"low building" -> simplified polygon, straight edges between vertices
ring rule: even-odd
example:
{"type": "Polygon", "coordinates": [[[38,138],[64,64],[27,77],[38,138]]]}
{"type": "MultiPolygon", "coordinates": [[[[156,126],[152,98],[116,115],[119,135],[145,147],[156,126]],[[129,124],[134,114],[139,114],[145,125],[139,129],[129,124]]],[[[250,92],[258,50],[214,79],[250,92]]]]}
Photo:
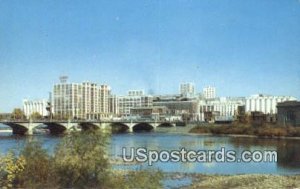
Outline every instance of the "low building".
{"type": "Polygon", "coordinates": [[[250,120],[248,120],[252,123],[251,124],[260,126],[266,123],[266,114],[265,114],[262,112],[256,111],[254,111],[250,113],[250,120]]]}
{"type": "Polygon", "coordinates": [[[188,99],[186,98],[182,98],[174,96],[168,96],[168,99],[167,97],[159,96],[161,97],[156,97],[153,102],[153,106],[157,106],[161,107],[163,106],[167,108],[167,116],[181,116],[182,120],[187,121],[198,121],[199,119],[198,102],[197,100],[188,99]]]}
{"type": "Polygon", "coordinates": [[[261,126],[265,124],[275,124],[277,120],[277,118],[276,114],[265,114],[262,112],[256,111],[252,111],[254,112],[247,113],[247,121],[253,125],[256,125],[261,126]]]}
{"type": "Polygon", "coordinates": [[[277,123],[280,125],[285,126],[289,125],[294,126],[300,126],[300,101],[290,101],[286,102],[278,103],[277,106],[278,113],[277,114],[277,123]]]}
{"type": "Polygon", "coordinates": [[[150,95],[145,95],[143,91],[134,90],[130,90],[129,92],[128,90],[128,95],[124,96],[119,96],[117,97],[118,109],[118,115],[121,117],[126,117],[130,116],[130,113],[132,108],[141,107],[152,107],[153,97],[150,95]]]}
{"type": "Polygon", "coordinates": [[[142,118],[149,118],[157,120],[165,118],[166,115],[168,110],[167,107],[163,106],[154,106],[150,107],[137,107],[131,108],[130,113],[133,116],[140,116],[142,118]]]}
{"type": "Polygon", "coordinates": [[[24,99],[23,102],[23,112],[28,120],[33,113],[39,113],[42,117],[48,116],[49,112],[47,110],[48,105],[48,101],[46,99],[38,100],[32,100],[24,99]]]}
{"type": "Polygon", "coordinates": [[[210,114],[205,113],[208,112],[215,112],[215,114],[216,114],[214,118],[216,118],[220,120],[231,120],[238,115],[238,107],[243,106],[245,103],[245,99],[241,97],[234,97],[236,98],[230,97],[232,98],[226,97],[220,97],[222,98],[206,99],[199,100],[199,108],[198,106],[201,121],[204,121],[211,120],[206,117],[210,114]]]}

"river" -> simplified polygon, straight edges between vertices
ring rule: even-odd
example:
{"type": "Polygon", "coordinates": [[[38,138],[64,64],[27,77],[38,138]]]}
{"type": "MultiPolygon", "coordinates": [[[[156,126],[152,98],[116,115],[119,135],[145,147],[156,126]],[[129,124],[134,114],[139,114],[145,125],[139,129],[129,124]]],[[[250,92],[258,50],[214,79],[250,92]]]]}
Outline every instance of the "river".
{"type": "MultiPolygon", "coordinates": [[[[122,156],[122,148],[127,146],[127,152],[130,152],[129,147],[139,148],[140,147],[144,147],[148,150],[165,150],[169,151],[182,149],[199,151],[200,150],[219,150],[223,147],[227,150],[233,150],[238,154],[240,154],[246,150],[252,151],[257,150],[261,151],[268,150],[276,150],[278,157],[277,162],[261,162],[257,163],[253,162],[248,163],[242,162],[228,162],[222,163],[210,162],[154,162],[152,168],[158,168],[164,172],[204,173],[207,174],[300,174],[300,140],[286,139],[262,139],[246,137],[212,136],[190,134],[186,133],[166,132],[162,132],[137,133],[113,134],[109,145],[110,156],[114,158],[122,156]]],[[[21,148],[27,140],[40,140],[45,148],[51,153],[54,147],[62,138],[62,137],[48,135],[38,135],[23,137],[14,136],[10,133],[4,132],[0,132],[0,153],[6,153],[8,150],[21,148]]],[[[136,164],[115,166],[116,169],[134,169],[147,168],[149,167],[147,163],[140,163],[136,164]]]]}

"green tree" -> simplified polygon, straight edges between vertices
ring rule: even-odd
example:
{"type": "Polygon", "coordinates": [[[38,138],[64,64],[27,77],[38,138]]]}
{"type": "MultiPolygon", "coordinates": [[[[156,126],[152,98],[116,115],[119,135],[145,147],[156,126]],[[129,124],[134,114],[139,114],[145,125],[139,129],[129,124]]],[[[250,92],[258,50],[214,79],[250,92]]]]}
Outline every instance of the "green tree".
{"type": "Polygon", "coordinates": [[[33,112],[30,116],[31,119],[34,120],[39,120],[43,118],[43,116],[38,112],[33,112]]]}
{"type": "Polygon", "coordinates": [[[14,119],[25,119],[25,115],[23,111],[19,108],[15,108],[12,113],[11,118],[14,119]]]}

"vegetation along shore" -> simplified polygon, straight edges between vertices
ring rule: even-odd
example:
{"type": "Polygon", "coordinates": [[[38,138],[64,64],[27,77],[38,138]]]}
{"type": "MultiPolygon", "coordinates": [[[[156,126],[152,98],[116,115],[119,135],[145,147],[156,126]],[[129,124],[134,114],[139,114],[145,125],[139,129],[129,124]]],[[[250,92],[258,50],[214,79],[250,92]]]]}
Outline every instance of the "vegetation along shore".
{"type": "Polygon", "coordinates": [[[222,124],[220,125],[214,124],[198,125],[192,128],[189,132],[192,133],[204,134],[223,135],[242,135],[253,136],[270,138],[291,137],[295,138],[296,137],[300,137],[300,127],[287,126],[269,125],[262,125],[258,126],[247,124],[236,124],[232,123],[234,124],[222,124]]]}

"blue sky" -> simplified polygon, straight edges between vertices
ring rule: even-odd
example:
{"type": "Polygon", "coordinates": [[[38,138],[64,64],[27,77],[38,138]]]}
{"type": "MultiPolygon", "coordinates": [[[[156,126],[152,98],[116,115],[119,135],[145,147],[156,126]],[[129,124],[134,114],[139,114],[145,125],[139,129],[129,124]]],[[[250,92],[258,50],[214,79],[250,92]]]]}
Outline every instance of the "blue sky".
{"type": "Polygon", "coordinates": [[[300,98],[300,1],[296,0],[191,0],[120,0],[116,1],[76,0],[0,0],[0,112],[9,112],[15,107],[20,107],[24,98],[38,99],[48,97],[48,92],[52,90],[53,84],[57,82],[60,75],[69,75],[69,81],[75,82],[88,81],[109,84],[115,94],[125,94],[128,89],[144,89],[155,94],[164,94],[177,93],[180,82],[194,82],[198,92],[206,85],[212,85],[216,87],[218,96],[247,96],[257,93],[263,93],[277,95],[289,95],[300,98]]]}

